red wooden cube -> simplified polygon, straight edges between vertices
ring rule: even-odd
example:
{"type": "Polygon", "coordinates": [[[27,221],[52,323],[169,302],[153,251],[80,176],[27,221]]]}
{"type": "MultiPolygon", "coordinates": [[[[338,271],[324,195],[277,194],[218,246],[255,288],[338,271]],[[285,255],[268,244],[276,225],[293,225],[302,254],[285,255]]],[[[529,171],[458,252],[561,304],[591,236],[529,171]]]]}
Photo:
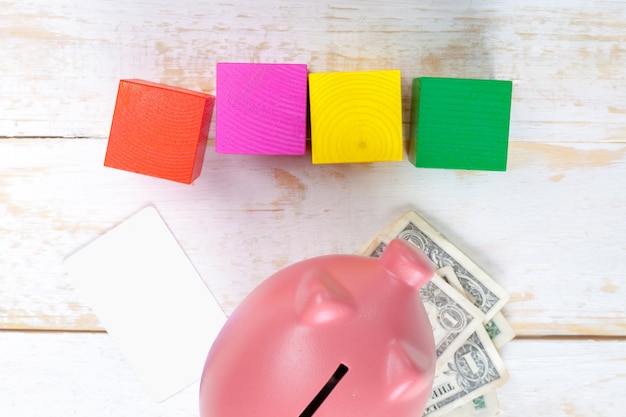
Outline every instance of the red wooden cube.
{"type": "Polygon", "coordinates": [[[130,79],[120,82],[104,164],[105,166],[189,184],[199,176],[202,168],[212,114],[215,102],[214,96],[204,93],[142,80],[130,79]]]}

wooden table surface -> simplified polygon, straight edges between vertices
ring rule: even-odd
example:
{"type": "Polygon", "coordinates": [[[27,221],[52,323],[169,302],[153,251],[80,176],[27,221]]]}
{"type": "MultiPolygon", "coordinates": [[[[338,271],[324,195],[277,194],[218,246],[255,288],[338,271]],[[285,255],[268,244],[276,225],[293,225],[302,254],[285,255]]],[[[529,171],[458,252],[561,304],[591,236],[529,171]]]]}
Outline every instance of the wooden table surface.
{"type": "Polygon", "coordinates": [[[626,2],[576,0],[565,3],[539,1],[344,1],[340,2],[284,1],[205,2],[190,0],[144,2],[53,0],[47,2],[0,0],[0,416],[197,416],[197,383],[164,403],[153,403],[62,267],[64,258],[147,205],[155,206],[227,314],[262,280],[277,269],[304,258],[329,253],[352,253],[402,212],[413,208],[501,284],[512,296],[504,311],[518,336],[500,350],[511,378],[498,392],[502,416],[623,416],[626,408],[626,36],[626,2]],[[407,121],[411,79],[420,75],[513,80],[509,159],[507,172],[478,172],[413,168],[406,158],[403,162],[312,166],[310,158],[216,155],[212,130],[201,177],[190,186],[102,167],[119,79],[134,77],[207,92],[215,90],[215,65],[217,61],[307,63],[311,72],[380,69],[402,70],[404,117],[407,121]]]}

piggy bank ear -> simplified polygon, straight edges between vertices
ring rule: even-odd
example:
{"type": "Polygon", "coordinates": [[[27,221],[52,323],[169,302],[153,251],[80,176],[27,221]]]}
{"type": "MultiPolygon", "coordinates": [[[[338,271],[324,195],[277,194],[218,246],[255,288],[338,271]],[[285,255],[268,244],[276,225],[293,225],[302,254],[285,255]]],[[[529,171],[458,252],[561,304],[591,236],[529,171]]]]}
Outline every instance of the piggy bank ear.
{"type": "Polygon", "coordinates": [[[401,239],[393,239],[386,248],[380,258],[380,261],[386,269],[392,273],[396,278],[415,288],[420,288],[433,277],[435,270],[433,264],[423,252],[413,244],[401,239]]]}
{"type": "Polygon", "coordinates": [[[392,340],[387,350],[386,371],[386,375],[388,391],[387,395],[390,401],[397,401],[411,398],[422,395],[424,391],[430,392],[435,363],[433,358],[414,347],[400,340],[392,340]]]}
{"type": "Polygon", "coordinates": [[[316,325],[338,320],[351,316],[355,310],[354,303],[350,294],[340,283],[324,270],[318,269],[312,269],[306,275],[302,277],[295,294],[295,309],[302,323],[309,325],[316,325]]]}

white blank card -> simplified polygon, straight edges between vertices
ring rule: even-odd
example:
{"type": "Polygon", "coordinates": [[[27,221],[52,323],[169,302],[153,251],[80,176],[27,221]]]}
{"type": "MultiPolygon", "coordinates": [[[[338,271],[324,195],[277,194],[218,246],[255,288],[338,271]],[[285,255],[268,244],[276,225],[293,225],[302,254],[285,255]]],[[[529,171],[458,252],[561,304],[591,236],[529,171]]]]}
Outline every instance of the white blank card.
{"type": "Polygon", "coordinates": [[[158,401],[163,401],[200,378],[207,353],[226,320],[225,315],[154,207],[144,209],[65,260],[65,267],[106,329],[153,398],[158,401]]]}

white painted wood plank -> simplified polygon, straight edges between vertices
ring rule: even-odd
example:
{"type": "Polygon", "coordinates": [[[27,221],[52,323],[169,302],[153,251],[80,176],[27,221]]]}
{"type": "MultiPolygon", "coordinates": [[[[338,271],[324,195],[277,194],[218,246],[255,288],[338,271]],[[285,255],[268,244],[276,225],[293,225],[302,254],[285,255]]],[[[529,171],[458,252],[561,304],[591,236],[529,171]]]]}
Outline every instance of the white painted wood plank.
{"type": "Polygon", "coordinates": [[[267,0],[212,3],[193,0],[138,2],[61,0],[50,2],[5,0],[0,2],[0,31],[3,41],[0,51],[0,136],[108,136],[119,78],[135,77],[210,92],[215,90],[215,64],[219,61],[308,63],[312,72],[398,68],[403,72],[404,118],[407,122],[411,79],[423,75],[509,79],[515,81],[512,114],[511,139],[521,140],[612,141],[626,138],[626,80],[623,69],[626,53],[623,23],[626,19],[626,3],[618,1],[573,1],[562,3],[534,0],[401,2],[397,1],[374,2],[351,0],[340,3],[267,0]]]}
{"type": "Polygon", "coordinates": [[[511,377],[510,382],[497,391],[501,409],[500,417],[527,416],[566,417],[599,416],[613,417],[623,416],[626,408],[626,398],[623,394],[623,388],[626,384],[626,341],[550,340],[521,340],[505,345],[501,353],[511,377]]]}
{"type": "Polygon", "coordinates": [[[53,332],[35,333],[0,332],[0,416],[27,417],[41,415],[52,417],[77,416],[120,416],[140,416],[144,417],[163,416],[198,417],[199,382],[195,383],[161,403],[154,402],[107,333],[57,333],[53,332]]]}
{"type": "MultiPolygon", "coordinates": [[[[194,384],[163,403],[156,403],[151,400],[108,335],[104,333],[72,333],[0,332],[0,415],[19,417],[42,415],[49,417],[84,416],[146,416],[198,416],[198,383],[194,384]]],[[[623,394],[623,387],[626,382],[626,341],[547,340],[516,340],[505,346],[502,352],[503,358],[511,377],[510,381],[498,391],[502,417],[555,417],[590,416],[621,417],[626,406],[626,398],[623,394]]]]}
{"type": "Polygon", "coordinates": [[[97,329],[101,327],[61,266],[64,258],[145,206],[154,204],[225,311],[229,314],[257,284],[279,268],[302,259],[323,254],[353,252],[404,211],[414,208],[513,295],[504,311],[519,335],[626,335],[626,222],[623,217],[626,210],[626,144],[559,144],[511,143],[509,170],[503,173],[471,172],[414,168],[409,162],[313,166],[307,157],[269,157],[217,155],[210,143],[201,177],[190,186],[103,167],[106,140],[6,140],[0,142],[0,328],[97,329]]]}

